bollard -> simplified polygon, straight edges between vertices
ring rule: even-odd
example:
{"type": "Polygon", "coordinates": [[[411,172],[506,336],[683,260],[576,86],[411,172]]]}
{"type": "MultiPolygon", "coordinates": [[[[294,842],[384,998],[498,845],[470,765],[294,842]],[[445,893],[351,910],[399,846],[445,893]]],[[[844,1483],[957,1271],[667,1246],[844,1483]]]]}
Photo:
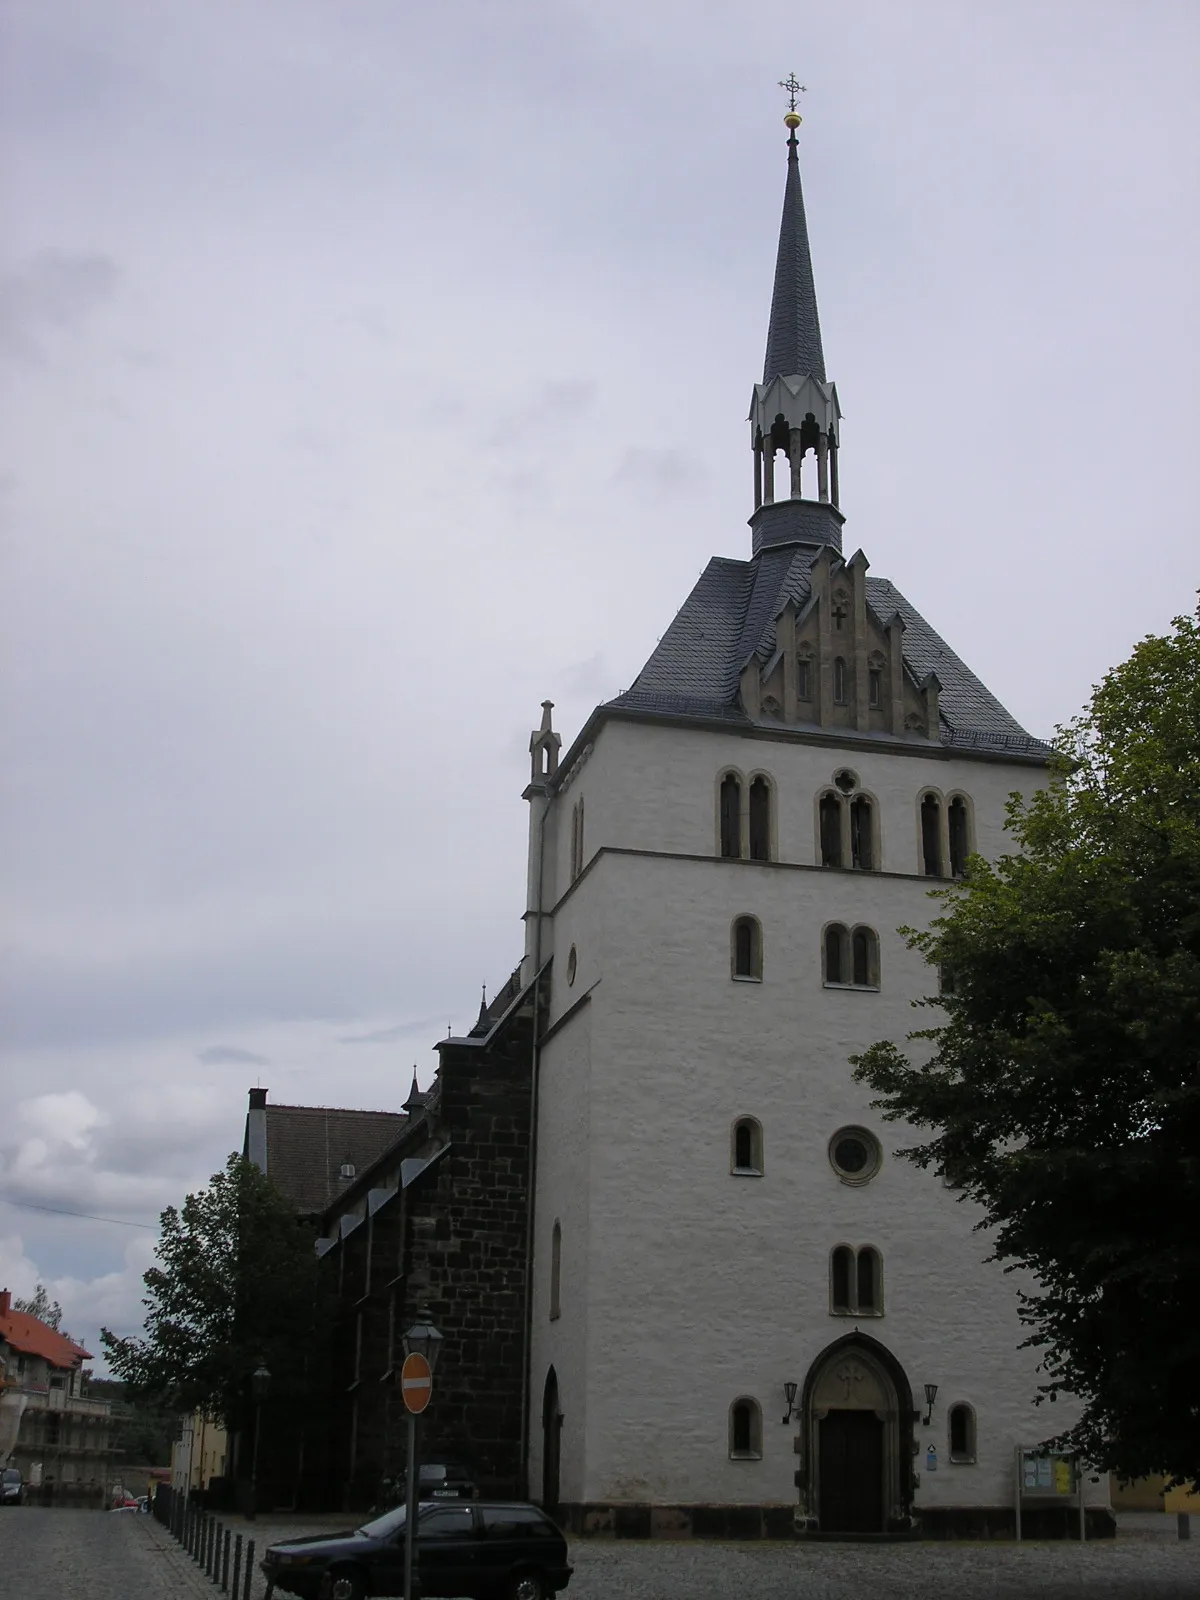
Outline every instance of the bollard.
{"type": "Polygon", "coordinates": [[[206,1536],[203,1563],[206,1577],[211,1579],[213,1564],[213,1552],[216,1528],[215,1520],[210,1516],[207,1521],[206,1536]]]}
{"type": "Polygon", "coordinates": [[[224,1592],[228,1592],[231,1534],[229,1528],[224,1528],[221,1566],[221,1587],[224,1592]]]}
{"type": "Polygon", "coordinates": [[[246,1560],[244,1593],[243,1600],[250,1600],[255,1550],[255,1541],[252,1539],[248,1541],[246,1560]]]}
{"type": "Polygon", "coordinates": [[[236,1537],[234,1552],[232,1584],[232,1592],[236,1600],[238,1596],[240,1583],[242,1556],[242,1540],[243,1536],[239,1533],[236,1537]]]}
{"type": "Polygon", "coordinates": [[[192,1513],[188,1542],[188,1554],[195,1560],[198,1547],[199,1527],[201,1513],[197,1507],[192,1513]]]}
{"type": "Polygon", "coordinates": [[[1191,1535],[1190,1520],[1190,1514],[1184,1510],[1177,1513],[1177,1535],[1180,1540],[1189,1540],[1191,1535]]]}

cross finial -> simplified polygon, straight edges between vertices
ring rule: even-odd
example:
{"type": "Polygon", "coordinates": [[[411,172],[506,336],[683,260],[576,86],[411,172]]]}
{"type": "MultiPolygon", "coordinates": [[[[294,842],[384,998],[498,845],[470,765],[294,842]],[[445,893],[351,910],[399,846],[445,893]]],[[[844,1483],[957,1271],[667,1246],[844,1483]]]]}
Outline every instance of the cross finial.
{"type": "Polygon", "coordinates": [[[798,82],[794,72],[790,72],[787,78],[779,81],[778,86],[782,88],[789,93],[789,111],[795,114],[798,94],[806,92],[806,87],[798,82]]]}

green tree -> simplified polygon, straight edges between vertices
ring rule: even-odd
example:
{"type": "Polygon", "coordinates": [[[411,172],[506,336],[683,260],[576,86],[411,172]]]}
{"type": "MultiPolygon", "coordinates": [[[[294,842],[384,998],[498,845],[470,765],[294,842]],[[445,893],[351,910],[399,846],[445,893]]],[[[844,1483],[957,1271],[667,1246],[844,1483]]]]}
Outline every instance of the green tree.
{"type": "Polygon", "coordinates": [[[903,930],[942,976],[936,1023],[909,1035],[913,1052],[883,1041],[854,1059],[855,1076],[877,1092],[876,1107],[930,1135],[900,1154],[951,1174],[982,1208],[997,1260],[1036,1275],[1021,1296],[1021,1311],[1042,1364],[1041,1400],[1070,1391],[1082,1401],[1082,1418],[1055,1441],[1126,1477],[1162,1471],[1183,1482],[1200,1476],[1200,1326],[1194,1313],[1200,1279],[1200,783],[1200,628],[1185,616],[1166,637],[1149,637],[1095,689],[1087,712],[1059,734],[1055,780],[1027,801],[1012,797],[1007,818],[1018,849],[991,864],[973,857],[967,882],[940,894],[941,913],[927,931],[903,930]]]}
{"type": "Polygon", "coordinates": [[[61,1331],[62,1309],[58,1302],[51,1299],[45,1285],[39,1281],[36,1285],[34,1294],[27,1298],[17,1297],[12,1301],[14,1309],[32,1316],[57,1331],[61,1331]]]}
{"type": "Polygon", "coordinates": [[[113,1372],[125,1385],[126,1399],[182,1414],[199,1410],[236,1431],[245,1425],[251,1406],[250,1374],[263,1361],[271,1373],[271,1403],[303,1402],[320,1359],[328,1318],[324,1313],[313,1233],[256,1164],[232,1154],[224,1170],[214,1175],[206,1189],[187,1197],[180,1212],[171,1206],[162,1215],[156,1265],[146,1273],[144,1337],[121,1338],[104,1328],[100,1337],[113,1372]]]}

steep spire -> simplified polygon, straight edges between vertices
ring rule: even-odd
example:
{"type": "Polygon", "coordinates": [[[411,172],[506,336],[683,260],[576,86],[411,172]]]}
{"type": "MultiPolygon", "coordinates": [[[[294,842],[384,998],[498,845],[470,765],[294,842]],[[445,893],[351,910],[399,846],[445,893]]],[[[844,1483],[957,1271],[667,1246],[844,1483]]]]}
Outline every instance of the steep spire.
{"type": "Polygon", "coordinates": [[[764,385],[776,377],[809,376],[824,382],[826,376],[801,183],[795,125],[790,127],[788,142],[788,164],[763,377],[764,385]]]}

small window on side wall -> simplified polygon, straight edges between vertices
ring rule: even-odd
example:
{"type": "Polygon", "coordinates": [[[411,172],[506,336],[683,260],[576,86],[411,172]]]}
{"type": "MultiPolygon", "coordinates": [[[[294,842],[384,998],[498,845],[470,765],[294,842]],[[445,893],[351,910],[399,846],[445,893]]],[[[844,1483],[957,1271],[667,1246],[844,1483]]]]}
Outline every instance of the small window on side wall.
{"type": "Polygon", "coordinates": [[[950,1406],[948,1415],[950,1459],[953,1464],[970,1464],[976,1460],[976,1436],[975,1415],[971,1406],[963,1401],[950,1406]]]}
{"type": "Polygon", "coordinates": [[[941,804],[936,794],[928,793],[922,797],[920,808],[920,827],[922,851],[922,872],[929,876],[941,876],[943,872],[941,853],[941,804]]]}
{"type": "Polygon", "coordinates": [[[753,778],[749,790],[749,854],[751,860],[764,861],[770,860],[770,816],[771,796],[770,785],[763,776],[753,778]]]}
{"type": "Polygon", "coordinates": [[[855,1249],[841,1244],[830,1253],[830,1312],[835,1315],[883,1316],[883,1284],[882,1259],[878,1250],[870,1246],[855,1249]]]}
{"type": "Polygon", "coordinates": [[[556,1321],[561,1315],[561,1264],[562,1234],[560,1222],[556,1219],[553,1226],[551,1246],[551,1264],[549,1318],[556,1321]]]}
{"type": "Polygon", "coordinates": [[[763,1171],[763,1138],[761,1125],[755,1118],[741,1117],[734,1122],[732,1132],[731,1171],[736,1176],[761,1176],[763,1171]]]}
{"type": "Polygon", "coordinates": [[[947,809],[948,837],[950,860],[950,872],[953,877],[962,877],[966,875],[968,857],[971,851],[968,809],[965,800],[960,796],[955,796],[949,802],[947,809]]]}
{"type": "Polygon", "coordinates": [[[733,1402],[729,1411],[729,1454],[732,1459],[762,1459],[762,1434],[761,1409],[755,1399],[742,1397],[733,1402]]]}
{"type": "Polygon", "coordinates": [[[828,792],[821,796],[819,804],[819,824],[821,859],[821,865],[839,867],[843,865],[842,832],[842,801],[836,793],[828,792]]]}
{"type": "Polygon", "coordinates": [[[839,657],[834,660],[833,681],[833,697],[835,704],[844,705],[848,703],[848,677],[846,663],[843,658],[839,657]]]}
{"type": "Polygon", "coordinates": [[[741,855],[741,822],[742,788],[740,780],[736,774],[728,772],[721,782],[719,796],[720,824],[720,853],[723,858],[738,859],[741,855]]]}
{"type": "Polygon", "coordinates": [[[761,982],[763,966],[761,927],[757,919],[751,916],[742,916],[735,919],[731,931],[731,976],[739,981],[761,982]]]}

